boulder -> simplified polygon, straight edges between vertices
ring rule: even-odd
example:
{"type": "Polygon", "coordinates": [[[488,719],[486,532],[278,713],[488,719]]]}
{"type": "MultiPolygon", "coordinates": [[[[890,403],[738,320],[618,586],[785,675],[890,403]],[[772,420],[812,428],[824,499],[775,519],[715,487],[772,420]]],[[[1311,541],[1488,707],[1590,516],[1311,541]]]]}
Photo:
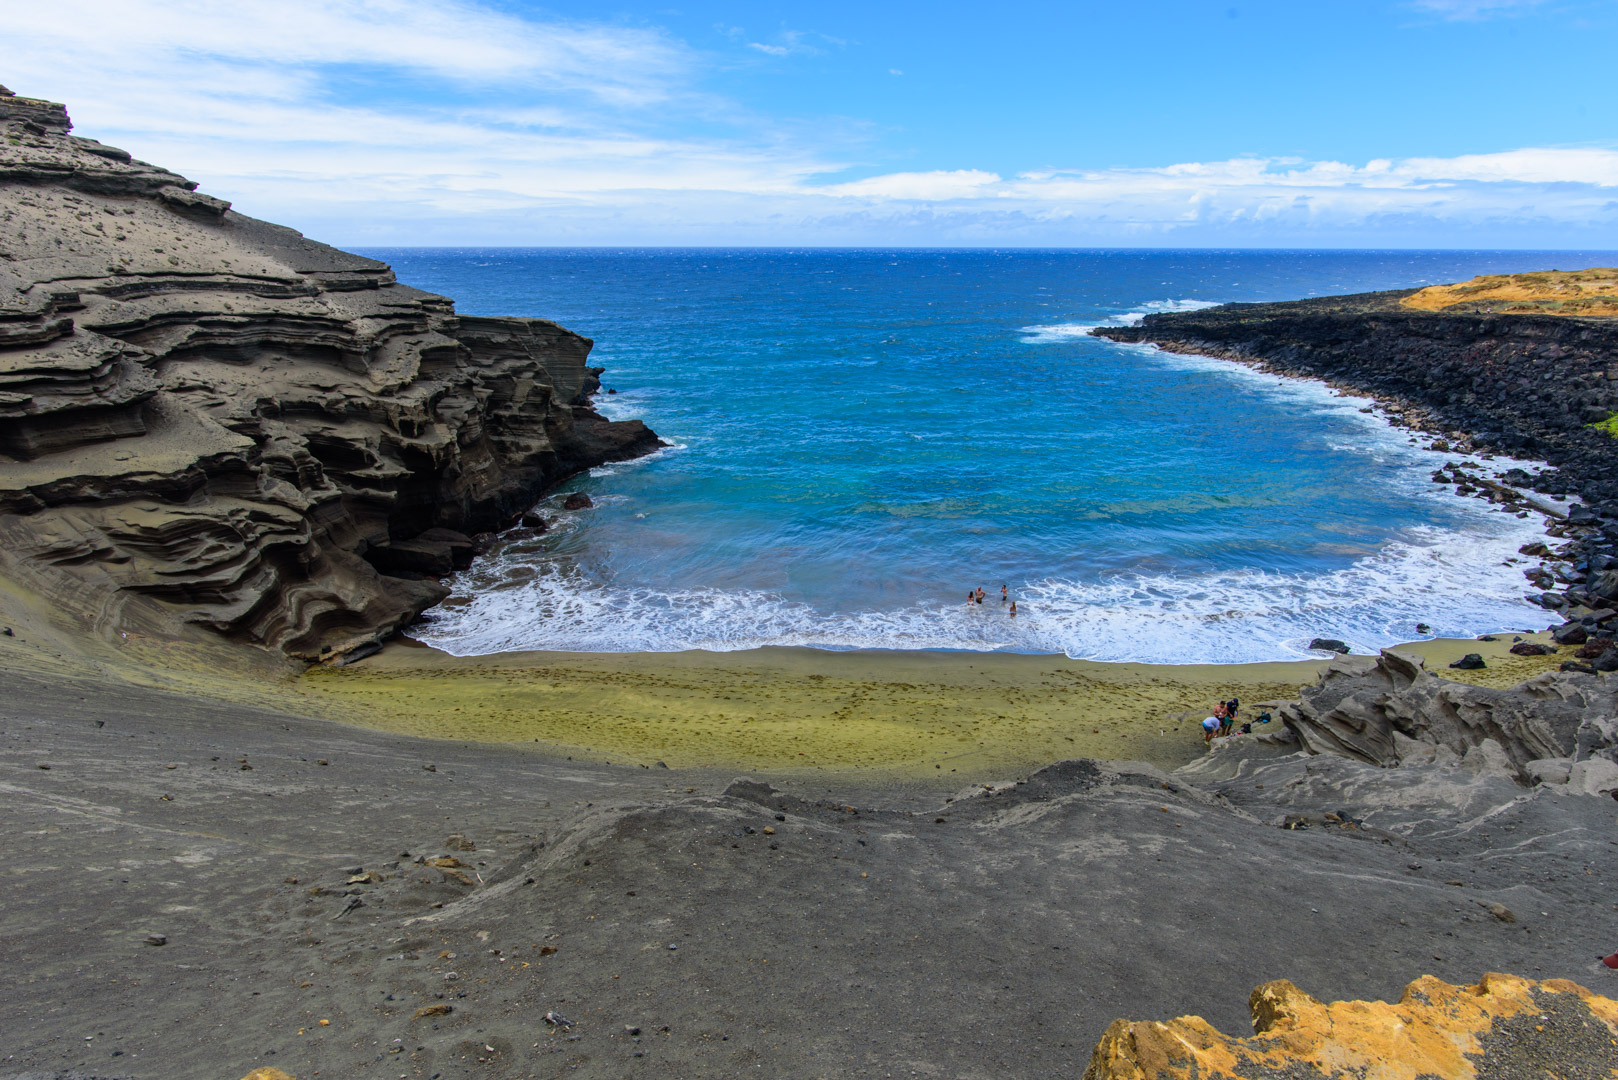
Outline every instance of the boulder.
{"type": "Polygon", "coordinates": [[[1336,639],[1314,638],[1309,642],[1308,649],[1316,651],[1326,651],[1346,654],[1350,652],[1350,647],[1343,641],[1336,639]]]}
{"type": "Polygon", "coordinates": [[[1481,655],[1477,653],[1469,653],[1448,666],[1453,669],[1474,670],[1486,668],[1486,664],[1481,655]]]}
{"type": "Polygon", "coordinates": [[[530,511],[523,514],[520,519],[520,524],[525,528],[533,530],[537,534],[542,534],[549,530],[549,521],[536,511],[530,511]]]}
{"type": "MultiPolygon", "coordinates": [[[[1593,575],[1586,584],[1586,591],[1593,596],[1608,602],[1618,602],[1618,570],[1607,569],[1593,575]]],[[[1614,606],[1610,603],[1606,606],[1614,606]]]]}
{"type": "Polygon", "coordinates": [[[1582,623],[1570,621],[1554,628],[1551,632],[1553,640],[1560,645],[1577,645],[1585,643],[1588,639],[1588,631],[1582,623]]]}
{"type": "Polygon", "coordinates": [[[1514,655],[1530,656],[1553,655],[1558,651],[1554,646],[1535,642],[1528,642],[1524,641],[1512,645],[1509,651],[1514,655]]]}
{"type": "Polygon", "coordinates": [[[1590,660],[1600,656],[1613,645],[1612,638],[1596,637],[1587,640],[1575,653],[1576,658],[1590,660]]]}
{"type": "Polygon", "coordinates": [[[1409,984],[1399,1002],[1343,1001],[1325,1004],[1283,979],[1260,985],[1248,999],[1254,1035],[1228,1037],[1197,1015],[1163,1022],[1118,1020],[1108,1027],[1094,1050],[1082,1080],[1186,1080],[1191,1077],[1223,1078],[1292,1077],[1324,1080],[1350,1076],[1365,1080],[1409,1080],[1414,1077],[1609,1076],[1618,1035],[1618,1003],[1564,979],[1540,981],[1490,972],[1477,985],[1457,986],[1426,975],[1409,984]]]}
{"type": "Polygon", "coordinates": [[[568,495],[563,501],[562,508],[570,511],[593,508],[593,502],[588,494],[581,492],[575,492],[568,495]]]}

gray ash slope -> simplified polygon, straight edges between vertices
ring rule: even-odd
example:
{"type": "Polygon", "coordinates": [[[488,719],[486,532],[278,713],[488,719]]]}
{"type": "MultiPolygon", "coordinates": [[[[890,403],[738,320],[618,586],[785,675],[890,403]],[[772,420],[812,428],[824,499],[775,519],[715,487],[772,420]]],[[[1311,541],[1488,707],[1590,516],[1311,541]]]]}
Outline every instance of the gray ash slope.
{"type": "Polygon", "coordinates": [[[15,844],[0,891],[1,1075],[217,1078],[272,1064],[296,1076],[526,1077],[731,1076],[1078,1076],[1111,1019],[1198,1013],[1230,1033],[1244,1031],[1251,987],[1284,976],[1320,998],[1392,998],[1421,973],[1471,983],[1490,970],[1572,979],[1612,997],[1618,978],[1593,960],[1618,942],[1613,790],[1618,788],[1611,676],[1552,673],[1519,691],[1479,693],[1413,670],[1410,661],[1345,658],[1288,713],[1291,735],[1234,738],[1179,773],[1079,759],[969,790],[863,788],[849,777],[754,780],[560,761],[510,748],[414,740],[133,687],[110,695],[101,680],[17,676],[0,719],[0,826],[15,844]],[[1370,725],[1400,755],[1396,767],[1298,748],[1370,725]]]}
{"type": "Polygon", "coordinates": [[[1228,304],[1203,310],[1149,315],[1136,326],[1098,328],[1093,333],[1118,342],[1154,344],[1166,350],[1231,359],[1282,375],[1310,377],[1382,400],[1395,420],[1435,437],[1435,446],[1511,456],[1552,466],[1534,476],[1522,468],[1505,473],[1506,485],[1487,484],[1453,469],[1434,478],[1497,500],[1515,498],[1510,487],[1579,498],[1550,532],[1570,542],[1554,553],[1565,567],[1554,573],[1548,568],[1533,599],[1558,613],[1567,627],[1558,640],[1576,644],[1588,636],[1613,637],[1618,628],[1618,439],[1592,426],[1618,413],[1618,320],[1545,315],[1418,311],[1398,303],[1415,289],[1261,304],[1228,304]]]}
{"type": "Polygon", "coordinates": [[[459,317],[450,300],[398,284],[387,265],[310,241],[297,232],[236,213],[185,178],[73,134],[63,106],[5,94],[0,98],[0,570],[106,636],[129,629],[162,634],[189,623],[305,658],[339,657],[370,648],[447,593],[435,579],[471,556],[470,534],[506,526],[551,486],[586,467],[645,454],[660,443],[639,421],[609,422],[589,407],[601,370],[587,365],[591,341],[543,319],[459,317]]]}

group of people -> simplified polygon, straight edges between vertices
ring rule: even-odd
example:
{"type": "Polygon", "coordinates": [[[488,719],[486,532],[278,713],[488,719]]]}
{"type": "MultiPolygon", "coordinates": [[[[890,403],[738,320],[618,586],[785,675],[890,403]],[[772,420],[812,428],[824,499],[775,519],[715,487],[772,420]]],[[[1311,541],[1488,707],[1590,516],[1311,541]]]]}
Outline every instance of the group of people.
{"type": "MultiPolygon", "coordinates": [[[[982,605],[986,595],[984,589],[980,586],[972,590],[969,590],[967,603],[969,607],[975,604],[982,605]]],[[[1001,603],[1009,604],[1008,613],[1009,617],[1013,618],[1017,617],[1017,605],[1015,601],[1009,599],[1008,588],[1003,584],[1001,588],[1001,603]]]]}
{"type": "Polygon", "coordinates": [[[1233,698],[1229,700],[1217,702],[1213,708],[1212,715],[1202,721],[1205,743],[1211,742],[1213,738],[1227,736],[1234,734],[1251,734],[1253,723],[1268,723],[1272,720],[1269,712],[1261,712],[1253,721],[1244,723],[1237,728],[1237,718],[1240,707],[1239,699],[1233,698]]]}

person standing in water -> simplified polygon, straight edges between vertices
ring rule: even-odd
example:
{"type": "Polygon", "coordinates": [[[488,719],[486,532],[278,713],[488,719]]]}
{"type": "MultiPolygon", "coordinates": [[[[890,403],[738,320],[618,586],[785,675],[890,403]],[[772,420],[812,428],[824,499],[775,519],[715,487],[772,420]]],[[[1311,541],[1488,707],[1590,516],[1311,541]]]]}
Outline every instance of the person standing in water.
{"type": "Polygon", "coordinates": [[[1007,585],[1002,584],[1001,595],[1002,603],[1006,603],[1008,600],[1008,592],[1007,585]]]}
{"type": "Polygon", "coordinates": [[[1017,606],[1015,601],[1011,601],[1009,608],[1009,617],[1014,618],[1017,616],[1017,606]]]}
{"type": "Polygon", "coordinates": [[[975,599],[977,604],[982,605],[985,595],[984,590],[979,586],[975,592],[975,599]]]}

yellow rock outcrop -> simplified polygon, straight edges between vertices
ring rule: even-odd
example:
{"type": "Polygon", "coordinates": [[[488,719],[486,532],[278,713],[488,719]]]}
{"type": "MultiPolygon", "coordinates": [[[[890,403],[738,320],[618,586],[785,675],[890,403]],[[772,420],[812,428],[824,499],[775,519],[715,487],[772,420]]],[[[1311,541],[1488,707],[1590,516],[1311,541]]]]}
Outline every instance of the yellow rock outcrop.
{"type": "Polygon", "coordinates": [[[1467,282],[1427,287],[1403,299],[1402,306],[1424,311],[1479,312],[1522,314],[1529,313],[1589,317],[1618,316],[1618,268],[1592,268],[1578,271],[1543,271],[1504,275],[1481,275],[1467,282]]]}
{"type": "Polygon", "coordinates": [[[1321,1002],[1283,979],[1257,987],[1248,1001],[1256,1034],[1243,1038],[1227,1037],[1199,1016],[1182,1017],[1166,1022],[1117,1020],[1108,1028],[1094,1051],[1083,1080],[1265,1080],[1269,1077],[1392,1080],[1440,1077],[1449,1080],[1471,1080],[1486,1071],[1489,1075],[1618,1077],[1618,1003],[1565,980],[1536,981],[1492,972],[1474,986],[1456,986],[1427,975],[1409,984],[1399,1002],[1363,1001],[1321,1002]]]}

